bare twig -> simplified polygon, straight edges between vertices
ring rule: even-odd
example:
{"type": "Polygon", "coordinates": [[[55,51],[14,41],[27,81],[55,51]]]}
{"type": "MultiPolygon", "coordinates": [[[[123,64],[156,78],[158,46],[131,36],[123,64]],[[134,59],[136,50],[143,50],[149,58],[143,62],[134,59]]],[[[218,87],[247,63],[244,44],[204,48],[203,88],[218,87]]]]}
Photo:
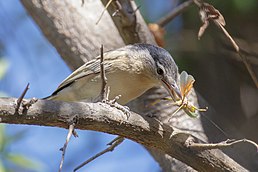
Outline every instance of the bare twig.
{"type": "Polygon", "coordinates": [[[113,144],[121,139],[125,139],[123,137],[119,136],[117,136],[117,137],[108,143],[106,144],[110,146],[113,145],[113,144]]]}
{"type": "Polygon", "coordinates": [[[110,146],[97,154],[90,158],[86,161],[84,162],[80,165],[74,169],[74,172],[78,170],[90,162],[102,155],[108,152],[112,152],[114,149],[116,147],[121,144],[124,140],[124,137],[119,136],[117,137],[109,143],[107,144],[110,145],[110,146]]]}
{"type": "Polygon", "coordinates": [[[100,71],[102,82],[102,86],[100,96],[101,96],[101,100],[105,100],[103,101],[107,100],[107,91],[106,87],[107,83],[107,79],[105,74],[104,61],[103,49],[103,45],[101,45],[100,52],[101,50],[100,61],[100,71]]]}
{"type": "Polygon", "coordinates": [[[178,6],[172,11],[168,14],[159,20],[156,24],[157,24],[162,27],[163,27],[167,24],[177,16],[180,14],[188,7],[192,4],[193,4],[193,0],[189,0],[184,2],[178,6]]]}
{"type": "Polygon", "coordinates": [[[35,103],[39,100],[37,98],[33,98],[28,101],[26,101],[22,102],[22,106],[23,108],[22,113],[26,113],[29,108],[35,103]]]}
{"type": "Polygon", "coordinates": [[[72,134],[76,137],[78,137],[77,133],[74,131],[74,128],[75,124],[74,123],[69,125],[69,130],[67,135],[66,140],[63,147],[60,149],[62,152],[62,156],[59,167],[59,172],[63,171],[62,170],[64,159],[66,151],[67,146],[70,140],[72,134]]]}
{"type": "Polygon", "coordinates": [[[165,43],[164,38],[165,30],[162,28],[177,16],[180,14],[188,7],[192,4],[193,4],[193,0],[189,0],[185,2],[176,7],[175,9],[155,23],[149,23],[148,26],[154,37],[156,41],[159,46],[164,47],[165,43]]]}
{"type": "Polygon", "coordinates": [[[247,58],[243,54],[239,52],[238,54],[241,58],[247,69],[253,81],[256,86],[257,89],[258,87],[258,80],[250,64],[249,63],[247,58]]]}
{"type": "Polygon", "coordinates": [[[234,40],[224,27],[220,23],[215,20],[212,21],[223,31],[223,32],[228,39],[229,39],[233,46],[236,52],[239,56],[243,62],[246,68],[254,83],[256,87],[257,89],[258,87],[258,80],[253,70],[246,57],[246,56],[243,55],[240,51],[240,49],[236,42],[234,40]]]}
{"type": "Polygon", "coordinates": [[[109,0],[102,12],[99,18],[96,23],[96,25],[99,23],[101,19],[104,14],[104,13],[108,7],[112,2],[114,0],[109,0]]]}
{"type": "MultiPolygon", "coordinates": [[[[240,49],[241,54],[245,56],[247,59],[249,63],[250,64],[256,66],[258,66],[258,49],[253,48],[258,45],[258,44],[254,43],[253,44],[242,39],[237,39],[237,42],[239,42],[239,44],[244,44],[245,47],[241,47],[241,51],[240,49]],[[251,51],[247,49],[247,44],[249,48],[250,47],[251,47],[253,51],[251,51]]],[[[223,42],[220,43],[223,44],[224,48],[230,52],[234,51],[235,53],[235,49],[231,46],[223,42]]],[[[238,57],[232,56],[230,56],[230,58],[234,58],[233,59],[238,61],[242,61],[242,59],[237,56],[238,57]]]]}
{"type": "Polygon", "coordinates": [[[28,83],[21,95],[18,99],[17,102],[15,109],[15,113],[18,113],[20,107],[23,99],[29,88],[29,83],[28,83]]]}
{"type": "Polygon", "coordinates": [[[227,31],[224,27],[226,23],[225,22],[223,15],[214,7],[211,5],[207,3],[203,3],[202,1],[194,0],[195,4],[200,8],[200,11],[199,11],[203,24],[200,28],[199,32],[198,33],[198,40],[202,36],[209,24],[209,20],[211,20],[222,30],[224,34],[230,41],[236,52],[239,56],[243,62],[256,87],[257,89],[258,87],[258,80],[253,70],[246,57],[240,52],[240,48],[239,47],[232,37],[227,31]]]}
{"type": "Polygon", "coordinates": [[[239,53],[239,47],[232,37],[231,36],[224,27],[224,26],[219,23],[220,22],[214,21],[215,24],[222,30],[225,35],[230,41],[235,49],[236,52],[239,53]]]}
{"type": "Polygon", "coordinates": [[[256,147],[257,151],[258,149],[258,145],[254,142],[250,140],[246,139],[242,139],[240,140],[228,140],[218,143],[210,144],[212,143],[207,144],[199,143],[192,143],[189,145],[187,146],[190,147],[192,149],[198,150],[215,149],[219,149],[229,147],[239,143],[244,143],[242,142],[248,143],[256,147]]]}
{"type": "Polygon", "coordinates": [[[246,57],[246,56],[243,55],[240,50],[238,45],[237,44],[227,31],[221,24],[215,21],[214,21],[224,33],[228,39],[229,39],[233,46],[235,50],[243,62],[251,77],[253,81],[256,86],[257,89],[258,87],[258,80],[253,70],[246,57]]]}

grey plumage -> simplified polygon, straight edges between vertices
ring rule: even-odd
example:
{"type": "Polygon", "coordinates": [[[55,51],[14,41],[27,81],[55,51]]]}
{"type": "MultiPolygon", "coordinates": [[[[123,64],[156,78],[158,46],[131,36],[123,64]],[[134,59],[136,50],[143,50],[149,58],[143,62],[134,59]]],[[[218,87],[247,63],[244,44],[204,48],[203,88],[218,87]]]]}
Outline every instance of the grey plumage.
{"type": "Polygon", "coordinates": [[[136,51],[140,51],[144,49],[147,49],[150,54],[150,55],[156,63],[155,64],[157,68],[158,66],[159,63],[166,71],[164,72],[167,74],[173,75],[171,76],[176,80],[177,80],[178,72],[178,68],[174,60],[170,54],[164,48],[158,47],[154,45],[150,44],[146,44],[138,43],[139,44],[135,44],[132,46],[128,46],[131,48],[128,48],[136,51]]]}
{"type": "MultiPolygon", "coordinates": [[[[178,69],[173,59],[167,51],[162,48],[148,44],[133,44],[135,45],[130,45],[111,51],[104,53],[104,66],[108,80],[107,83],[110,88],[110,99],[111,99],[118,95],[122,95],[118,103],[124,104],[139,96],[152,87],[163,84],[168,91],[172,93],[171,88],[178,89],[176,82],[178,69]]],[[[100,58],[99,56],[94,59],[86,63],[75,71],[62,82],[54,93],[46,99],[69,101],[98,101],[101,86],[100,69],[100,58]]],[[[177,94],[179,90],[175,90],[177,94]]],[[[170,96],[176,96],[174,94],[170,96]]]]}

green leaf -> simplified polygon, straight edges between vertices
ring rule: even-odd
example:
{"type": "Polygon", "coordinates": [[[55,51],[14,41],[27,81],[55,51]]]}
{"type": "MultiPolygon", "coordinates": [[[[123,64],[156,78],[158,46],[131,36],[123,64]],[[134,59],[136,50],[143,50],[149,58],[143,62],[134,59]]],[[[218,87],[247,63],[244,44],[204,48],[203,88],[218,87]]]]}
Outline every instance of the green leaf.
{"type": "Polygon", "coordinates": [[[24,156],[25,155],[15,154],[9,153],[6,158],[11,162],[16,165],[23,168],[33,170],[38,170],[43,166],[40,163],[30,159],[24,156]]]}

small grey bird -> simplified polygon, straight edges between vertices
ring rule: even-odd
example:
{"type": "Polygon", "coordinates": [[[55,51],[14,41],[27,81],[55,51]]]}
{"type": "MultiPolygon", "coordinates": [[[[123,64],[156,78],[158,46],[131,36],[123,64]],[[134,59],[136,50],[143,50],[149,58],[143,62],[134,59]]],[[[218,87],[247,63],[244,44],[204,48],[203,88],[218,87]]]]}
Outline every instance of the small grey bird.
{"type": "MultiPolygon", "coordinates": [[[[177,85],[178,68],[170,54],[164,49],[153,45],[140,43],[138,44],[128,45],[118,49],[104,53],[104,64],[107,80],[107,85],[110,89],[109,98],[112,99],[121,94],[121,98],[117,102],[123,105],[143,94],[147,90],[155,86],[163,85],[174,100],[178,97],[181,97],[180,91],[177,85]]],[[[99,95],[101,91],[101,86],[102,82],[100,74],[100,55],[94,59],[86,63],[75,71],[62,82],[54,93],[45,99],[51,100],[72,101],[80,101],[93,102],[98,101],[99,95]]]]}

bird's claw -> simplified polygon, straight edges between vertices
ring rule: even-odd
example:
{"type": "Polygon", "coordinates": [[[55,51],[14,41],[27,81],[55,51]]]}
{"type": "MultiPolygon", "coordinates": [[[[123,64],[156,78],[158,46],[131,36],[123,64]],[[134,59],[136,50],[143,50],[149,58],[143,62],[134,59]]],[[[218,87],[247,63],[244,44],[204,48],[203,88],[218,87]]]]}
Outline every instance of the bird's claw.
{"type": "Polygon", "coordinates": [[[129,107],[121,105],[118,103],[117,104],[117,100],[121,97],[121,95],[117,95],[119,96],[116,96],[114,99],[110,100],[104,102],[112,107],[114,107],[122,111],[127,117],[127,119],[130,117],[131,113],[129,107]]]}

